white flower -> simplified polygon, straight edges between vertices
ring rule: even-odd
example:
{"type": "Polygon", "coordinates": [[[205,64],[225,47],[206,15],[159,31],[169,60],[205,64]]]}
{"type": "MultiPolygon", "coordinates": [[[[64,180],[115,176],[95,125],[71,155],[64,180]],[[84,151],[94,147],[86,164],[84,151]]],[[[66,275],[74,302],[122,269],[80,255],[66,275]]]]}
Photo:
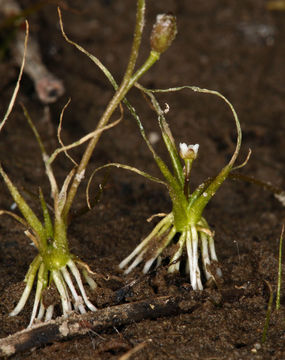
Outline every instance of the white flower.
{"type": "Polygon", "coordinates": [[[180,155],[182,159],[186,159],[193,160],[197,157],[198,150],[199,148],[199,144],[192,145],[188,145],[185,143],[180,143],[179,145],[180,151],[180,155]]]}

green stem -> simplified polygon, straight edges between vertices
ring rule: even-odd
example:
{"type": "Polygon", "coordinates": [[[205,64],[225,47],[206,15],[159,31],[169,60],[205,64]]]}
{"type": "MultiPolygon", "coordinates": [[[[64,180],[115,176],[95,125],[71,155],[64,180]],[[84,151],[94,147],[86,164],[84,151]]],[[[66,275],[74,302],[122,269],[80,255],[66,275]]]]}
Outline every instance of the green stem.
{"type": "Polygon", "coordinates": [[[190,176],[192,167],[193,159],[189,160],[190,159],[185,159],[185,176],[184,189],[184,193],[187,200],[190,198],[190,176]]]}
{"type": "Polygon", "coordinates": [[[172,164],[174,172],[174,177],[172,175],[167,167],[160,157],[158,156],[149,142],[145,135],[143,127],[139,119],[137,119],[142,135],[146,142],[153,155],[155,160],[164,176],[169,181],[171,177],[177,181],[183,189],[184,179],[183,171],[177,150],[169,127],[166,121],[162,110],[158,102],[152,92],[141,85],[136,83],[136,87],[145,93],[150,97],[152,104],[158,116],[158,120],[164,141],[171,159],[172,164]]]}
{"type": "Polygon", "coordinates": [[[130,80],[128,87],[129,90],[141,76],[157,61],[159,60],[160,56],[161,55],[157,52],[152,50],[149,55],[149,56],[145,62],[135,73],[130,80]]]}
{"type": "Polygon", "coordinates": [[[177,189],[179,188],[173,189],[171,186],[169,189],[169,194],[171,198],[173,207],[172,210],[174,217],[174,223],[175,227],[177,230],[177,232],[182,232],[189,223],[188,207],[188,203],[183,191],[183,189],[177,189]]]}
{"type": "Polygon", "coordinates": [[[46,238],[48,239],[52,239],[53,237],[53,228],[51,219],[49,213],[48,208],[46,203],[41,189],[40,188],[39,195],[42,207],[43,214],[45,227],[46,234],[46,238]]]}
{"type": "Polygon", "coordinates": [[[281,288],[282,272],[282,249],[284,230],[284,225],[283,225],[280,237],[279,244],[279,251],[278,270],[278,278],[277,287],[276,306],[276,310],[278,311],[280,307],[281,288]]]}
{"type": "Polygon", "coordinates": [[[168,150],[168,152],[170,156],[175,177],[179,182],[181,187],[185,186],[184,185],[184,179],[183,170],[178,153],[175,146],[166,132],[165,132],[162,127],[162,134],[164,142],[168,150]]]}
{"type": "Polygon", "coordinates": [[[66,233],[66,225],[61,216],[57,218],[55,218],[54,227],[54,232],[53,247],[57,249],[61,249],[64,253],[69,253],[68,246],[67,238],[66,233]]]}
{"type": "MultiPolygon", "coordinates": [[[[134,83],[146,70],[142,72],[137,71],[135,75],[131,80],[131,78],[137,58],[141,40],[144,22],[145,2],[144,0],[138,0],[137,5],[136,25],[135,30],[133,43],[128,65],[122,82],[120,86],[111,100],[108,105],[97,126],[97,129],[101,129],[102,127],[106,126],[111,116],[128,91],[134,83]]],[[[95,147],[101,135],[100,131],[91,139],[84,153],[76,172],[76,174],[69,190],[63,212],[63,218],[66,223],[68,214],[79,186],[84,175],[84,173],[95,147]]],[[[153,58],[151,64],[149,61],[147,69],[155,62],[153,58]]]]}

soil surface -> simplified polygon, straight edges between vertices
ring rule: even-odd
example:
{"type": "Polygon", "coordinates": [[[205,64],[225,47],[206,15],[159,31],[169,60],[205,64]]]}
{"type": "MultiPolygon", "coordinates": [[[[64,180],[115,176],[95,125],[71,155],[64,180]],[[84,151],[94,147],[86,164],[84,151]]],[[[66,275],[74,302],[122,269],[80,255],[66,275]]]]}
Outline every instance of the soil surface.
{"type": "MultiPolygon", "coordinates": [[[[215,233],[216,248],[223,274],[223,281],[214,288],[207,288],[195,297],[196,305],[190,312],[136,322],[100,333],[90,332],[84,337],[53,343],[41,348],[14,355],[12,359],[118,359],[131,349],[135,349],[131,359],[285,359],[285,289],[283,275],[280,310],[272,312],[266,342],[261,344],[270,292],[267,283],[271,285],[275,299],[277,286],[279,237],[285,218],[285,207],[268,191],[248,182],[227,180],[203,213],[215,233]]],[[[140,81],[145,87],[164,88],[182,85],[194,85],[220,91],[230,99],[239,115],[243,131],[243,142],[239,162],[243,162],[250,147],[253,156],[240,172],[285,189],[285,66],[285,11],[268,11],[266,0],[225,1],[221,0],[200,1],[148,0],[145,31],[139,63],[148,55],[150,30],[157,13],[172,12],[177,16],[179,33],[173,45],[140,81]]],[[[37,98],[31,80],[24,76],[15,108],[1,134],[0,149],[1,161],[9,175],[39,213],[34,196],[40,185],[48,199],[50,192],[38,146],[24,117],[19,102],[24,103],[43,138],[44,144],[50,152],[57,147],[56,133],[60,112],[69,97],[73,100],[65,112],[62,135],[64,143],[70,143],[93,129],[113,93],[112,87],[92,62],[64,40],[59,30],[56,5],[48,4],[29,16],[31,34],[38,37],[44,61],[50,70],[65,82],[66,94],[54,104],[44,107],[37,98]]],[[[118,169],[111,169],[101,200],[91,212],[74,219],[69,231],[70,248],[98,274],[104,275],[106,279],[98,277],[99,288],[90,296],[99,309],[117,304],[114,293],[136,278],[136,283],[120,303],[132,302],[160,296],[180,295],[187,302],[193,294],[187,274],[168,275],[165,260],[156,271],[142,277],[141,266],[126,277],[118,269],[118,263],[129,254],[150,231],[154,225],[145,221],[152,214],[171,211],[170,199],[164,188],[137,175],[118,169]]],[[[229,110],[218,97],[185,91],[159,97],[161,104],[168,103],[170,108],[167,118],[177,143],[200,144],[199,157],[192,171],[192,180],[194,185],[217,173],[231,156],[235,145],[235,127],[229,110]]],[[[122,78],[131,45],[135,14],[135,0],[65,1],[63,15],[65,30],[70,37],[100,58],[118,80],[122,78]]],[[[16,318],[8,315],[19,299],[25,274],[36,252],[23,233],[23,227],[7,216],[2,216],[0,226],[0,336],[5,337],[28,326],[33,298],[16,318]]],[[[88,174],[97,167],[109,162],[119,162],[135,166],[156,176],[161,176],[134,122],[126,109],[122,123],[103,134],[90,163],[88,174]]],[[[148,132],[159,136],[154,148],[167,159],[155,115],[139,92],[134,89],[127,97],[137,109],[148,132]]],[[[0,65],[1,117],[5,111],[16,82],[18,70],[7,53],[0,65]]],[[[55,174],[62,182],[73,164],[62,155],[55,164],[55,174]]],[[[13,201],[1,180],[1,209],[10,209],[13,201]]],[[[85,182],[74,206],[75,211],[85,206],[85,182]]],[[[91,193],[93,198],[105,174],[102,170],[93,182],[91,193]]],[[[75,159],[80,159],[81,147],[71,152],[75,159]]],[[[22,0],[22,8],[33,2],[22,0]]]]}

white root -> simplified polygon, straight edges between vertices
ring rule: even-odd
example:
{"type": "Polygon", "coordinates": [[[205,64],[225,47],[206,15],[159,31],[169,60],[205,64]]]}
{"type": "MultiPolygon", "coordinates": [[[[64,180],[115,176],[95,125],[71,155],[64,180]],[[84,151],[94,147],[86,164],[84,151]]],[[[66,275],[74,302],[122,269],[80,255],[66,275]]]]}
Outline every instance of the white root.
{"type": "Polygon", "coordinates": [[[40,258],[41,257],[37,256],[32,263],[28,272],[25,280],[27,284],[17,305],[13,311],[8,315],[13,316],[14,316],[18,315],[25,305],[32,289],[35,277],[37,273],[38,269],[40,265],[40,258]]]}
{"type": "Polygon", "coordinates": [[[71,271],[73,275],[80,290],[82,296],[86,305],[91,311],[95,311],[97,310],[95,306],[90,302],[87,296],[82,282],[80,273],[74,262],[70,259],[67,263],[67,264],[71,271]]]}
{"type": "Polygon", "coordinates": [[[45,267],[43,262],[40,266],[38,273],[38,278],[36,292],[33,308],[31,318],[28,327],[31,327],[36,317],[38,307],[41,301],[42,291],[44,287],[44,275],[45,267]]]}
{"type": "Polygon", "coordinates": [[[45,318],[45,322],[50,321],[52,319],[54,310],[54,305],[52,304],[51,306],[50,304],[46,310],[45,318]]]}
{"type": "Polygon", "coordinates": [[[139,253],[135,259],[131,264],[124,272],[124,274],[128,274],[138,265],[143,261],[143,257],[146,252],[147,252],[147,248],[144,249],[140,252],[142,253],[139,253]]]}
{"type": "MultiPolygon", "coordinates": [[[[96,307],[90,302],[86,294],[79,271],[73,260],[69,260],[67,265],[58,270],[54,270],[50,271],[50,277],[54,282],[59,293],[62,305],[62,311],[64,316],[67,316],[73,309],[80,312],[82,314],[86,313],[85,305],[92,311],[97,311],[96,307]],[[72,277],[68,270],[68,269],[72,272],[72,277]],[[78,289],[80,290],[80,294],[78,294],[78,289]],[[71,300],[70,294],[73,296],[71,300]]],[[[38,255],[31,265],[26,277],[27,284],[17,305],[14,310],[10,314],[10,316],[15,316],[22,310],[26,303],[33,286],[36,275],[37,278],[36,290],[32,312],[28,327],[31,327],[35,321],[42,321],[43,317],[45,322],[51,320],[54,312],[54,303],[46,308],[45,308],[42,297],[43,291],[47,285],[48,279],[48,271],[41,257],[38,255]]],[[[92,289],[96,288],[97,284],[87,273],[86,271],[83,271],[83,275],[92,289]]]]}
{"type": "Polygon", "coordinates": [[[197,290],[193,287],[194,281],[195,283],[193,276],[193,253],[191,237],[191,232],[188,230],[186,233],[186,244],[188,259],[189,268],[190,278],[190,282],[193,288],[193,290],[197,290]]]}
{"type": "Polygon", "coordinates": [[[198,233],[196,227],[197,226],[191,226],[192,247],[193,249],[193,270],[194,286],[196,286],[196,289],[200,290],[204,289],[203,288],[201,280],[200,271],[198,261],[198,241],[199,241],[198,237],[198,233]]]}
{"type": "Polygon", "coordinates": [[[34,278],[31,284],[28,282],[17,305],[14,309],[9,315],[11,316],[15,316],[19,314],[24,307],[30,294],[33,284],[34,278]]]}
{"type": "Polygon", "coordinates": [[[147,261],[146,262],[143,269],[143,273],[146,274],[149,270],[155,260],[156,260],[157,256],[154,256],[147,261]]]}
{"type": "Polygon", "coordinates": [[[86,313],[86,311],[83,304],[83,300],[81,296],[78,295],[74,286],[71,278],[69,273],[66,268],[67,267],[65,267],[61,269],[64,279],[68,286],[71,292],[74,299],[74,304],[75,310],[79,310],[81,314],[86,313]]]}
{"type": "Polygon", "coordinates": [[[183,248],[185,245],[186,234],[184,231],[180,236],[178,243],[178,249],[173,256],[170,263],[168,270],[169,273],[173,273],[179,271],[180,265],[180,261],[179,259],[181,258],[183,250],[183,248]]]}
{"type": "Polygon", "coordinates": [[[148,245],[155,238],[162,238],[162,242],[160,246],[156,251],[153,257],[150,258],[145,264],[143,269],[143,273],[147,273],[154,262],[158,258],[161,253],[166,247],[175,235],[176,231],[174,227],[169,232],[169,228],[173,225],[169,221],[165,221],[164,218],[155,228],[147,238],[143,240],[127,258],[121,262],[120,267],[121,268],[128,264],[129,261],[136,255],[136,257],[129,267],[124,271],[124,274],[128,274],[138,265],[144,260],[144,255],[149,250],[148,245]],[[164,237],[163,236],[164,234],[168,234],[164,237]]]}
{"type": "Polygon", "coordinates": [[[43,319],[45,311],[45,308],[43,304],[43,302],[41,299],[40,306],[40,307],[37,318],[36,319],[37,321],[41,321],[43,319]]]}
{"type": "Polygon", "coordinates": [[[62,306],[63,316],[67,316],[71,311],[71,304],[68,292],[67,291],[64,281],[61,274],[59,270],[54,270],[50,273],[52,273],[52,277],[59,293],[61,298],[62,306]]]}
{"type": "Polygon", "coordinates": [[[91,290],[95,290],[97,288],[97,284],[96,283],[91,276],[90,277],[88,273],[84,268],[82,272],[85,279],[89,286],[90,286],[91,290]]]}
{"type": "Polygon", "coordinates": [[[176,234],[176,230],[175,227],[172,227],[172,228],[168,234],[163,240],[162,244],[161,245],[155,253],[155,255],[145,263],[145,265],[143,269],[143,273],[147,273],[154,262],[162,252],[168,245],[176,234]]]}
{"type": "MultiPolygon", "coordinates": [[[[128,256],[119,264],[119,268],[122,269],[135,257],[143,250],[154,237],[158,236],[168,228],[172,222],[173,217],[171,213],[170,213],[156,225],[150,234],[134,249],[132,253],[128,256]]],[[[137,264],[133,266],[131,264],[131,269],[129,270],[130,266],[125,272],[125,274],[129,273],[132,269],[138,265],[141,261],[135,263],[137,264]]]]}
{"type": "Polygon", "coordinates": [[[212,276],[212,275],[208,270],[208,266],[210,265],[210,261],[208,249],[208,236],[205,234],[201,232],[200,234],[201,242],[202,259],[203,263],[203,267],[206,278],[208,281],[212,276]]]}
{"type": "MultiPolygon", "coordinates": [[[[209,246],[211,257],[211,259],[217,262],[218,262],[218,260],[215,249],[214,241],[213,237],[209,237],[208,244],[209,242],[209,246]]],[[[222,277],[222,272],[220,268],[218,268],[217,267],[216,272],[219,277],[222,277]]]]}
{"type": "MultiPolygon", "coordinates": [[[[205,219],[202,218],[199,224],[190,226],[180,233],[180,236],[178,241],[176,250],[170,261],[168,271],[170,274],[180,270],[180,259],[183,253],[185,246],[187,252],[186,271],[190,276],[190,282],[193,290],[203,290],[203,286],[201,278],[201,273],[199,265],[199,255],[200,253],[204,272],[207,281],[215,276],[210,272],[209,267],[212,261],[218,262],[215,250],[214,240],[211,232],[205,219]]],[[[120,263],[120,268],[126,267],[132,259],[133,261],[124,272],[126,274],[130,273],[135,267],[145,260],[143,269],[143,273],[147,273],[155,261],[161,261],[161,254],[173,239],[177,232],[173,222],[173,218],[170,213],[166,218],[159,222],[153,230],[135,249],[131,254],[120,263]],[[146,254],[150,254],[150,257],[146,259],[146,254]],[[152,244],[157,240],[157,245],[152,244]],[[156,250],[151,250],[153,246],[156,250]]],[[[222,276],[221,268],[216,270],[216,275],[220,277],[222,276]]]]}

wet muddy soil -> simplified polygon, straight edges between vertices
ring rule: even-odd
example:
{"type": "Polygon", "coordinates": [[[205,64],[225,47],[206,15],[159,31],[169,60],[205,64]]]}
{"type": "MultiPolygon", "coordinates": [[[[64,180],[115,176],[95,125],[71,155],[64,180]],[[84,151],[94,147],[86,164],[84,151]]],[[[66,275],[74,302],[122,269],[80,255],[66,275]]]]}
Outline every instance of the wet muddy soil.
{"type": "MultiPolygon", "coordinates": [[[[153,226],[145,220],[154,213],[170,211],[170,201],[164,188],[136,175],[117,169],[112,169],[99,204],[88,214],[74,218],[69,234],[71,249],[97,273],[107,277],[97,279],[99,287],[90,297],[99,308],[162,296],[179,296],[187,302],[196,301],[190,311],[152,319],[146,319],[123,326],[109,328],[101,333],[91,331],[83,337],[51,343],[43,347],[14,355],[13,359],[118,359],[133,348],[135,354],[124,357],[135,359],[285,359],[285,288],[282,280],[281,308],[272,312],[266,342],[261,344],[271,286],[275,297],[277,287],[278,251],[280,232],[285,219],[285,207],[269,192],[255,185],[239,181],[227,180],[205,211],[204,215],[215,232],[216,249],[223,273],[223,281],[194,296],[186,274],[168,276],[164,260],[161,267],[142,277],[141,267],[126,277],[118,269],[117,264],[128,255],[153,226]],[[137,281],[119,302],[114,294],[133,280],[137,281]]],[[[232,101],[239,115],[243,131],[243,142],[239,162],[243,162],[250,147],[253,156],[240,172],[285,189],[285,66],[285,11],[268,11],[266,1],[212,1],[202,2],[148,0],[147,5],[147,22],[139,62],[143,61],[149,50],[148,36],[157,12],[173,12],[177,17],[179,34],[173,45],[141,81],[147,87],[163,88],[181,85],[194,85],[220,91],[232,101]]],[[[49,107],[42,105],[36,96],[31,80],[25,75],[15,109],[1,134],[0,149],[1,163],[32,205],[40,185],[48,198],[50,192],[37,144],[24,118],[18,102],[23,102],[28,109],[49,151],[57,146],[56,134],[60,111],[70,96],[72,100],[64,116],[62,137],[65,143],[72,142],[92,130],[113,92],[109,84],[92,62],[65,41],[60,34],[55,4],[48,4],[30,16],[31,33],[38,37],[45,63],[65,83],[65,95],[49,107]]],[[[159,97],[161,103],[169,103],[168,120],[177,142],[200,143],[199,157],[192,171],[193,184],[197,185],[207,177],[215,175],[230,157],[234,149],[235,129],[231,114],[223,103],[213,96],[184,91],[159,97]]],[[[62,4],[66,9],[63,14],[65,29],[71,38],[99,57],[108,67],[116,79],[121,79],[130,49],[135,12],[135,1],[130,0],[98,1],[67,1],[62,4]]],[[[0,336],[5,337],[26,327],[29,321],[32,302],[16,317],[7,316],[19,299],[25,273],[36,252],[25,237],[21,226],[8,217],[2,215],[0,226],[0,336]]],[[[107,162],[119,162],[135,166],[159,177],[159,173],[133,119],[125,110],[124,119],[118,126],[103,134],[90,163],[89,172],[107,162]]],[[[157,138],[155,148],[162,156],[166,155],[154,114],[140,94],[134,89],[128,98],[137,108],[148,132],[157,138]]],[[[7,53],[0,65],[1,117],[7,106],[17,78],[17,71],[7,53]]],[[[61,182],[73,165],[62,155],[55,165],[56,175],[61,182]]],[[[1,208],[9,209],[13,201],[1,181],[1,208]]],[[[74,209],[78,210],[85,205],[84,182],[74,209]]],[[[105,175],[103,171],[92,184],[93,197],[105,175]]],[[[75,159],[80,159],[80,148],[71,153],[75,159]]],[[[22,0],[21,6],[29,6],[32,2],[22,0]]]]}

